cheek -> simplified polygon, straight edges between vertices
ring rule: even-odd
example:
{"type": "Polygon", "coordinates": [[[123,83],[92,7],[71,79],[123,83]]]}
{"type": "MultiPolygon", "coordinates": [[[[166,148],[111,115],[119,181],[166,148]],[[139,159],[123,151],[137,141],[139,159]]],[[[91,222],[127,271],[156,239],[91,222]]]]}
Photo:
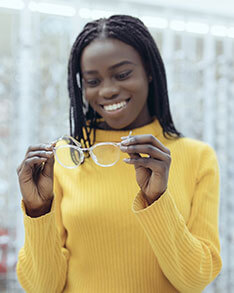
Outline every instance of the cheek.
{"type": "Polygon", "coordinates": [[[137,96],[141,96],[141,100],[143,100],[147,99],[148,95],[149,86],[148,81],[147,82],[146,80],[142,78],[134,81],[129,81],[128,85],[126,87],[127,90],[137,96]]]}
{"type": "Polygon", "coordinates": [[[91,88],[92,89],[88,88],[85,88],[84,91],[84,96],[87,102],[91,104],[92,103],[95,101],[95,97],[97,97],[97,91],[91,88]]]}

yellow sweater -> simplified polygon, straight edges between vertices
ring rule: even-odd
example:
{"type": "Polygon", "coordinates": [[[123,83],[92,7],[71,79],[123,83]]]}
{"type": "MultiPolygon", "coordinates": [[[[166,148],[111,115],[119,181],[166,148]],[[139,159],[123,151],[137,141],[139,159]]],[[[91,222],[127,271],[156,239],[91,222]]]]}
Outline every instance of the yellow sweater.
{"type": "MultiPolygon", "coordinates": [[[[172,160],[167,191],[155,202],[149,206],[145,202],[136,183],[134,166],[123,163],[122,159],[128,156],[122,152],[120,161],[113,167],[105,168],[95,165],[91,158],[87,159],[84,164],[73,170],[65,169],[56,162],[54,187],[55,197],[51,212],[38,218],[31,218],[25,214],[25,209],[22,202],[25,227],[25,243],[19,254],[17,269],[18,279],[26,292],[41,293],[65,292],[70,293],[138,293],[201,292],[217,275],[221,270],[220,248],[218,232],[219,176],[216,156],[212,148],[206,144],[189,138],[170,140],[164,138],[158,120],[150,124],[133,130],[132,135],[152,133],[171,151],[172,160]]],[[[128,135],[129,131],[111,131],[97,130],[97,141],[120,141],[120,137],[128,135]]]]}

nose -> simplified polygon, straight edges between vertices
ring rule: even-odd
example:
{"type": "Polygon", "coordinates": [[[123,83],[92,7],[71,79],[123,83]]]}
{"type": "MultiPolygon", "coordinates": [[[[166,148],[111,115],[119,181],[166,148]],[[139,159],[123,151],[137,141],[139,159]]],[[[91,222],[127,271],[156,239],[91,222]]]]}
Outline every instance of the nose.
{"type": "Polygon", "coordinates": [[[115,98],[117,95],[118,97],[119,92],[119,88],[114,82],[110,81],[104,81],[101,87],[100,86],[99,95],[100,97],[108,99],[115,98]]]}

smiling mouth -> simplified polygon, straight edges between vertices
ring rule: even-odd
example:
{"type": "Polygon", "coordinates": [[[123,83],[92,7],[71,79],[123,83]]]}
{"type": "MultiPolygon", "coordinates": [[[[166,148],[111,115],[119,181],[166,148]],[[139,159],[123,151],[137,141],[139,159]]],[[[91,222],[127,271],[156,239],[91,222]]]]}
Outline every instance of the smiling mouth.
{"type": "Polygon", "coordinates": [[[107,105],[101,105],[104,110],[109,112],[119,110],[126,107],[127,103],[131,100],[130,99],[129,97],[127,100],[117,103],[115,103],[107,105]]]}

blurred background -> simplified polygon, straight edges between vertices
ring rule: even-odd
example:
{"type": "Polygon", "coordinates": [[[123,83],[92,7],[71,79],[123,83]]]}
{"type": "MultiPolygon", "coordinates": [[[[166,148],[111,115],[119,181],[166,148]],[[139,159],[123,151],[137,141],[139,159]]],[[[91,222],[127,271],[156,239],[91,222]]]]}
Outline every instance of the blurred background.
{"type": "Polygon", "coordinates": [[[140,17],[149,28],[159,47],[166,66],[171,107],[176,127],[185,135],[206,141],[216,149],[220,165],[221,179],[220,226],[223,266],[222,272],[214,282],[208,286],[205,292],[213,292],[232,293],[234,285],[234,130],[234,0],[213,1],[209,0],[118,0],[86,0],[46,1],[0,0],[0,151],[1,155],[0,166],[0,292],[23,292],[18,283],[15,272],[18,251],[24,241],[24,232],[20,207],[21,197],[17,181],[16,169],[23,158],[28,145],[41,142],[49,142],[59,136],[69,132],[68,119],[67,66],[69,51],[75,38],[85,23],[93,19],[120,13],[140,17]]]}

